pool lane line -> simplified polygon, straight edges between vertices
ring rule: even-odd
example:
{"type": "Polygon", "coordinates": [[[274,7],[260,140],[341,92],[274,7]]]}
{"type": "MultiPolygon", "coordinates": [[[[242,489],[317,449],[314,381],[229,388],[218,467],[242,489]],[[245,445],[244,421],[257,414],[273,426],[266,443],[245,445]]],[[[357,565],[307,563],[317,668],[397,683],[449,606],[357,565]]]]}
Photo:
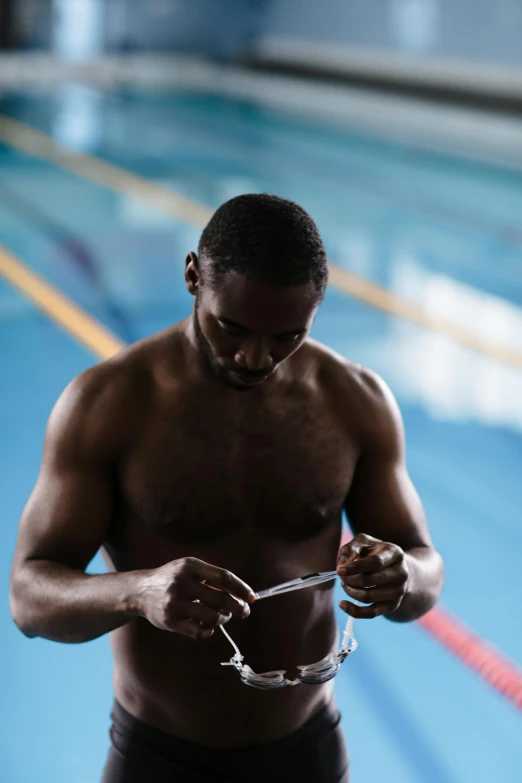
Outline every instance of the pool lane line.
{"type": "Polygon", "coordinates": [[[128,343],[135,341],[136,337],[129,319],[115,297],[112,296],[103,276],[103,260],[97,257],[93,243],[79,233],[71,231],[63,225],[63,221],[55,219],[47,214],[46,205],[36,204],[28,197],[1,183],[0,188],[0,207],[10,212],[27,225],[45,235],[55,246],[58,251],[60,261],[66,261],[93,287],[101,298],[104,313],[108,316],[109,321],[115,324],[117,333],[128,343]]]}
{"type": "MultiPolygon", "coordinates": [[[[105,188],[139,200],[176,220],[186,222],[202,230],[214,212],[210,208],[132,172],[94,156],[72,150],[56,142],[51,136],[4,115],[0,115],[0,141],[12,147],[57,166],[105,188]]],[[[488,341],[479,335],[430,313],[420,306],[361,276],[329,262],[330,285],[368,305],[394,316],[404,319],[449,338],[472,350],[486,355],[502,363],[522,369],[522,352],[512,348],[488,341]]]]}
{"type": "Polygon", "coordinates": [[[66,296],[55,288],[39,275],[31,270],[6,249],[0,246],[0,274],[14,287],[18,290],[51,319],[93,354],[103,360],[109,358],[125,347],[124,343],[66,296]]]}

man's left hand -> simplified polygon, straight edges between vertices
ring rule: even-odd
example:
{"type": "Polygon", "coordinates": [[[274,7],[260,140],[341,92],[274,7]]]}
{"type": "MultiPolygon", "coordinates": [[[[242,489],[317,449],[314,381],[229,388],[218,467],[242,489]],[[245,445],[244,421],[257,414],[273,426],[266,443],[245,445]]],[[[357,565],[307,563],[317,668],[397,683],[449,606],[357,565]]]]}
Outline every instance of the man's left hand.
{"type": "Polygon", "coordinates": [[[394,612],[398,609],[408,589],[409,573],[407,555],[398,545],[381,541],[366,534],[358,534],[340,550],[337,567],[337,573],[341,577],[344,590],[353,599],[372,606],[359,606],[348,601],[342,601],[339,606],[353,618],[371,618],[394,612]]]}

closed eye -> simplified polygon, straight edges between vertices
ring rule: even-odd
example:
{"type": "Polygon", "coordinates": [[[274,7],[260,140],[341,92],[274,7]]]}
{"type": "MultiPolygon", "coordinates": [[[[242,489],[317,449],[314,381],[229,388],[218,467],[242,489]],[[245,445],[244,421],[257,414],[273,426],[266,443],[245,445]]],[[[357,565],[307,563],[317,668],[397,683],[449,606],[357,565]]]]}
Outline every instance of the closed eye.
{"type": "Polygon", "coordinates": [[[245,330],[243,330],[237,327],[233,327],[228,325],[221,325],[221,329],[223,333],[232,336],[240,336],[246,334],[245,330]]]}
{"type": "Polygon", "coordinates": [[[292,334],[278,335],[277,338],[280,341],[285,342],[289,342],[289,343],[297,341],[302,335],[302,333],[295,333],[297,334],[292,334]]]}
{"type": "MultiPolygon", "coordinates": [[[[232,336],[243,336],[249,334],[249,330],[241,325],[226,319],[218,319],[219,326],[223,333],[232,336]]],[[[306,329],[303,329],[296,332],[288,332],[277,335],[275,337],[278,341],[290,343],[296,342],[298,340],[306,333],[306,329]]]]}
{"type": "Polygon", "coordinates": [[[218,320],[219,325],[221,329],[224,333],[228,335],[235,336],[243,335],[247,333],[246,329],[240,325],[225,321],[218,320]]]}

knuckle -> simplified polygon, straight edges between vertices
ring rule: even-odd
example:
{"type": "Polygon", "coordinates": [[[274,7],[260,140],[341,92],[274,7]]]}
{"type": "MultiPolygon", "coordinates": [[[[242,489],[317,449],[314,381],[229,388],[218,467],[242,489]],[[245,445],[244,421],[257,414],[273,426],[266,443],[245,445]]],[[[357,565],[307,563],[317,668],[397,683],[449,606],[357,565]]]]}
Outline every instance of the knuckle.
{"type": "Polygon", "coordinates": [[[223,569],[221,573],[221,583],[225,586],[230,586],[233,581],[233,576],[231,572],[229,570],[223,569]]]}
{"type": "Polygon", "coordinates": [[[180,569],[180,574],[184,576],[191,575],[196,572],[196,558],[188,557],[184,559],[180,569]]]}
{"type": "Polygon", "coordinates": [[[178,580],[174,580],[169,584],[165,594],[165,606],[170,607],[174,605],[177,600],[179,600],[181,591],[181,586],[178,580]]]}
{"type": "Polygon", "coordinates": [[[402,569],[406,569],[404,551],[399,547],[394,545],[392,555],[393,555],[392,560],[397,566],[397,567],[402,569]]]}
{"type": "Polygon", "coordinates": [[[170,595],[163,604],[161,611],[162,618],[165,623],[172,622],[175,617],[175,602],[170,595]]]}

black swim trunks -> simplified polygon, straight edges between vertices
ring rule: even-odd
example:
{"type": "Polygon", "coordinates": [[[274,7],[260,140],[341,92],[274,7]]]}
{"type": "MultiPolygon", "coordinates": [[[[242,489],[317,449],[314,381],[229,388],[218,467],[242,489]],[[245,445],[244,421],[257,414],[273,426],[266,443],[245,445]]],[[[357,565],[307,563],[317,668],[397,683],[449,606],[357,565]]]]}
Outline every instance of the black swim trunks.
{"type": "Polygon", "coordinates": [[[217,749],[199,745],[163,732],[133,717],[116,701],[111,716],[113,721],[110,732],[112,743],[101,783],[288,783],[295,781],[302,783],[349,783],[348,757],[338,709],[333,701],[295,732],[280,740],[265,745],[239,749],[217,749]]]}

